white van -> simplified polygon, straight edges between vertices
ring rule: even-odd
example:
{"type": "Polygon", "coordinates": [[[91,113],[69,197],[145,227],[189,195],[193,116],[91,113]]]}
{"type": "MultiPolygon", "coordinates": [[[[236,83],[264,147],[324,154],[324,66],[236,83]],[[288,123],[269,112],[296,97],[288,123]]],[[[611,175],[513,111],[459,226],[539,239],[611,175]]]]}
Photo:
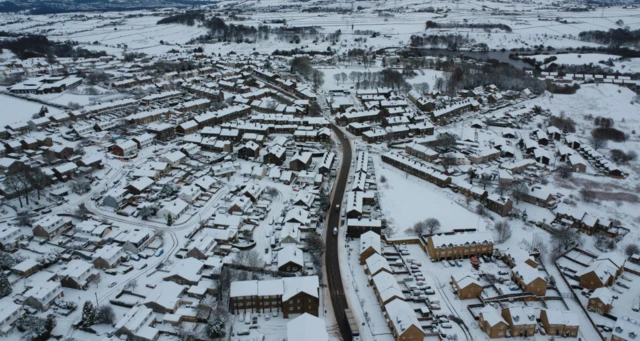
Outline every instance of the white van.
{"type": "Polygon", "coordinates": [[[334,227],[333,230],[333,235],[337,235],[338,234],[338,230],[337,227],[334,227]]]}

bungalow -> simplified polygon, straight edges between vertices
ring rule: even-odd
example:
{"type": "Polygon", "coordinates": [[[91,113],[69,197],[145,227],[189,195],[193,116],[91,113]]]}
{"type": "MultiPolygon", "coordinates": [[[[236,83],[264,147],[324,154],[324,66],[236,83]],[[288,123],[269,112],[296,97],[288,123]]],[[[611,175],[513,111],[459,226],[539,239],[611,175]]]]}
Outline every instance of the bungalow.
{"type": "Polygon", "coordinates": [[[229,215],[230,214],[234,213],[232,212],[246,213],[252,205],[252,201],[247,197],[242,196],[238,196],[231,204],[228,210],[229,215]]]}
{"type": "Polygon", "coordinates": [[[194,185],[190,185],[188,186],[183,186],[178,194],[178,198],[179,198],[190,204],[194,204],[197,199],[202,195],[202,191],[201,190],[198,186],[194,185]]]}
{"type": "Polygon", "coordinates": [[[39,262],[33,259],[27,259],[11,267],[11,272],[19,276],[23,277],[27,277],[37,272],[41,268],[39,262]]]}
{"type": "Polygon", "coordinates": [[[13,330],[13,326],[15,321],[23,315],[23,307],[11,301],[10,297],[7,297],[0,300],[0,336],[7,337],[13,330]]]}
{"type": "Polygon", "coordinates": [[[587,162],[580,156],[576,154],[574,154],[568,156],[568,163],[571,167],[574,172],[578,172],[582,173],[586,172],[587,166],[587,162]]]}
{"type": "Polygon", "coordinates": [[[126,254],[124,250],[121,246],[115,245],[107,245],[102,248],[96,251],[93,256],[93,264],[95,268],[102,269],[111,269],[115,268],[126,254]]]}
{"type": "Polygon", "coordinates": [[[174,221],[178,219],[188,208],[190,204],[179,198],[174,199],[174,200],[164,203],[161,209],[157,212],[157,216],[167,219],[170,217],[174,221]]]}
{"type": "Polygon", "coordinates": [[[4,251],[10,251],[16,249],[20,240],[24,239],[24,234],[22,233],[20,228],[13,226],[5,226],[0,228],[0,249],[4,251]]]}
{"type": "Polygon", "coordinates": [[[60,274],[61,278],[60,282],[63,287],[66,287],[81,290],[87,290],[89,283],[100,276],[100,275],[94,268],[93,264],[83,260],[73,259],[67,264],[66,269],[60,274]]]}
{"type": "Polygon", "coordinates": [[[105,194],[102,204],[105,206],[111,207],[115,209],[119,209],[127,205],[127,200],[128,190],[121,188],[114,188],[105,194]]]}
{"type": "Polygon", "coordinates": [[[58,282],[44,281],[36,284],[28,290],[22,295],[25,299],[24,304],[42,311],[47,311],[56,299],[64,296],[61,284],[58,282]]]}
{"type": "Polygon", "coordinates": [[[202,276],[202,271],[204,268],[204,262],[195,258],[187,258],[182,260],[174,266],[173,270],[169,273],[170,274],[162,279],[165,281],[171,281],[181,285],[197,285],[200,280],[202,276]]]}
{"type": "Polygon", "coordinates": [[[179,151],[174,151],[161,157],[160,161],[165,162],[167,162],[173,168],[178,168],[181,162],[185,160],[186,156],[183,152],[179,151]]]}
{"type": "Polygon", "coordinates": [[[120,321],[116,324],[114,333],[116,337],[121,338],[123,335],[125,339],[140,341],[154,341],[158,339],[159,335],[159,331],[151,326],[155,323],[156,319],[155,314],[153,310],[143,305],[142,305],[132,307],[129,311],[127,311],[120,321]]]}
{"type": "Polygon", "coordinates": [[[73,225],[70,219],[65,217],[61,217],[56,215],[49,215],[33,223],[33,235],[39,237],[47,239],[51,239],[63,233],[69,229],[73,227],[73,225]]]}
{"type": "Polygon", "coordinates": [[[145,293],[145,299],[143,303],[145,307],[152,309],[155,313],[168,314],[175,313],[180,305],[183,301],[182,297],[187,288],[174,282],[161,282],[153,289],[145,293]]]}

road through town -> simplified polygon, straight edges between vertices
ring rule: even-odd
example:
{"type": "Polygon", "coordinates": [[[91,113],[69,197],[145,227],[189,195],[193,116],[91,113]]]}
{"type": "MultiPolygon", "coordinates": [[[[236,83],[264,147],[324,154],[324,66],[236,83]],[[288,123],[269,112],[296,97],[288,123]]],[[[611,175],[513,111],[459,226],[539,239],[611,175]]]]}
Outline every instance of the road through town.
{"type": "Polygon", "coordinates": [[[344,288],[340,271],[340,259],[338,249],[338,237],[344,234],[333,235],[333,228],[337,226],[340,230],[340,209],[336,210],[336,205],[342,205],[352,160],[352,151],[350,142],[344,133],[336,126],[332,124],[332,129],[336,135],[342,147],[342,160],[340,169],[336,180],[334,193],[328,215],[328,228],[325,234],[326,238],[326,243],[325,264],[327,276],[328,287],[335,317],[341,336],[344,341],[350,340],[350,332],[349,327],[345,319],[345,309],[349,307],[347,299],[345,295],[344,288]]]}

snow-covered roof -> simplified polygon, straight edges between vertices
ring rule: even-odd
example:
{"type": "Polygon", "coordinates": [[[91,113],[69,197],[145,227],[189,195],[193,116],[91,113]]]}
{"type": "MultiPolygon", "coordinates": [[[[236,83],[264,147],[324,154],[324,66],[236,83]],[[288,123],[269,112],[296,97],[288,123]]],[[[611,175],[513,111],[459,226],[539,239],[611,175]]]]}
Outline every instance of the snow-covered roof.
{"type": "Polygon", "coordinates": [[[515,325],[535,325],[537,317],[536,311],[534,308],[530,307],[513,306],[508,308],[511,318],[511,323],[515,325]]]}
{"type": "Polygon", "coordinates": [[[423,331],[419,321],[413,308],[406,302],[400,299],[396,299],[386,304],[384,308],[395,331],[396,335],[400,335],[412,326],[415,326],[418,330],[423,331]]]}
{"type": "Polygon", "coordinates": [[[512,272],[521,278],[525,285],[532,283],[535,279],[541,279],[546,281],[537,268],[534,268],[527,264],[523,262],[516,265],[512,270],[512,272]]]}
{"type": "Polygon", "coordinates": [[[181,296],[185,289],[185,287],[176,283],[169,281],[164,281],[159,283],[156,287],[149,292],[144,294],[146,297],[144,302],[145,304],[153,302],[165,308],[172,310],[176,307],[176,305],[180,300],[181,296]]]}
{"type": "Polygon", "coordinates": [[[390,266],[387,260],[381,255],[376,253],[367,258],[365,262],[366,266],[369,270],[369,274],[374,274],[383,269],[386,270],[391,273],[392,271],[390,266]]]}
{"type": "Polygon", "coordinates": [[[130,186],[141,192],[145,190],[155,183],[154,182],[151,178],[144,176],[146,177],[141,177],[134,181],[129,183],[129,187],[130,186]]]}
{"type": "Polygon", "coordinates": [[[313,297],[318,297],[319,284],[319,280],[317,276],[307,276],[303,277],[295,277],[283,278],[284,291],[282,298],[284,302],[301,292],[303,292],[313,297]]]}
{"type": "Polygon", "coordinates": [[[140,306],[135,306],[125,313],[121,320],[116,324],[115,328],[116,330],[124,328],[136,334],[142,327],[151,323],[154,315],[153,310],[142,305],[140,306]]]}
{"type": "Polygon", "coordinates": [[[626,260],[623,254],[622,253],[613,251],[614,252],[609,252],[600,254],[597,258],[597,260],[608,260],[616,266],[616,267],[621,268],[623,267],[626,260]]]}
{"type": "Polygon", "coordinates": [[[375,232],[370,230],[364,233],[360,236],[360,255],[366,250],[370,248],[374,249],[375,253],[381,253],[381,248],[380,235],[375,232]]]}
{"type": "Polygon", "coordinates": [[[605,287],[601,287],[594,290],[589,299],[598,299],[604,304],[610,305],[613,301],[613,294],[611,290],[609,288],[605,287]]]}
{"type": "Polygon", "coordinates": [[[287,323],[287,340],[321,341],[328,341],[329,339],[324,320],[308,313],[304,313],[287,323]]]}
{"type": "Polygon", "coordinates": [[[62,291],[62,288],[60,282],[44,281],[46,282],[40,282],[23,294],[23,297],[27,298],[32,297],[38,301],[43,301],[47,299],[52,299],[56,297],[58,293],[62,291]]]}
{"type": "Polygon", "coordinates": [[[447,234],[443,234],[433,235],[431,238],[435,247],[462,246],[467,245],[486,244],[493,243],[492,235],[488,232],[460,232],[462,233],[447,234]]]}
{"type": "Polygon", "coordinates": [[[395,296],[403,299],[404,295],[400,286],[393,275],[389,273],[385,272],[380,272],[372,278],[375,286],[379,294],[382,301],[384,302],[395,296]]]}
{"type": "Polygon", "coordinates": [[[579,326],[580,324],[578,316],[574,313],[569,311],[564,311],[552,309],[545,309],[549,323],[550,324],[556,324],[568,326],[579,326]]]}
{"type": "Polygon", "coordinates": [[[303,255],[303,251],[299,249],[294,245],[285,245],[278,253],[277,257],[278,263],[278,267],[283,266],[291,262],[300,266],[304,265],[303,255]]]}
{"type": "Polygon", "coordinates": [[[632,340],[638,338],[638,335],[640,335],[640,325],[637,324],[630,321],[628,317],[625,316],[617,319],[613,328],[612,333],[612,338],[616,336],[618,340],[632,340]]]}
{"type": "Polygon", "coordinates": [[[500,313],[496,309],[489,305],[485,305],[480,311],[479,314],[481,314],[484,321],[486,321],[489,325],[491,327],[495,326],[501,323],[507,324],[505,320],[502,317],[500,313]]]}

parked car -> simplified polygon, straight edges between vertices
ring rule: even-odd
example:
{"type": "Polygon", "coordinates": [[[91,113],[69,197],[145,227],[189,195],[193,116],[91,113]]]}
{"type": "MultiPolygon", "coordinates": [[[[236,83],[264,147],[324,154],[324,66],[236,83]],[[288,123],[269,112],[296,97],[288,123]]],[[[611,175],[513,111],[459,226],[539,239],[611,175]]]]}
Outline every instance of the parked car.
{"type": "Polygon", "coordinates": [[[116,285],[118,284],[115,282],[113,282],[109,284],[108,287],[111,288],[115,286],[116,285]]]}

